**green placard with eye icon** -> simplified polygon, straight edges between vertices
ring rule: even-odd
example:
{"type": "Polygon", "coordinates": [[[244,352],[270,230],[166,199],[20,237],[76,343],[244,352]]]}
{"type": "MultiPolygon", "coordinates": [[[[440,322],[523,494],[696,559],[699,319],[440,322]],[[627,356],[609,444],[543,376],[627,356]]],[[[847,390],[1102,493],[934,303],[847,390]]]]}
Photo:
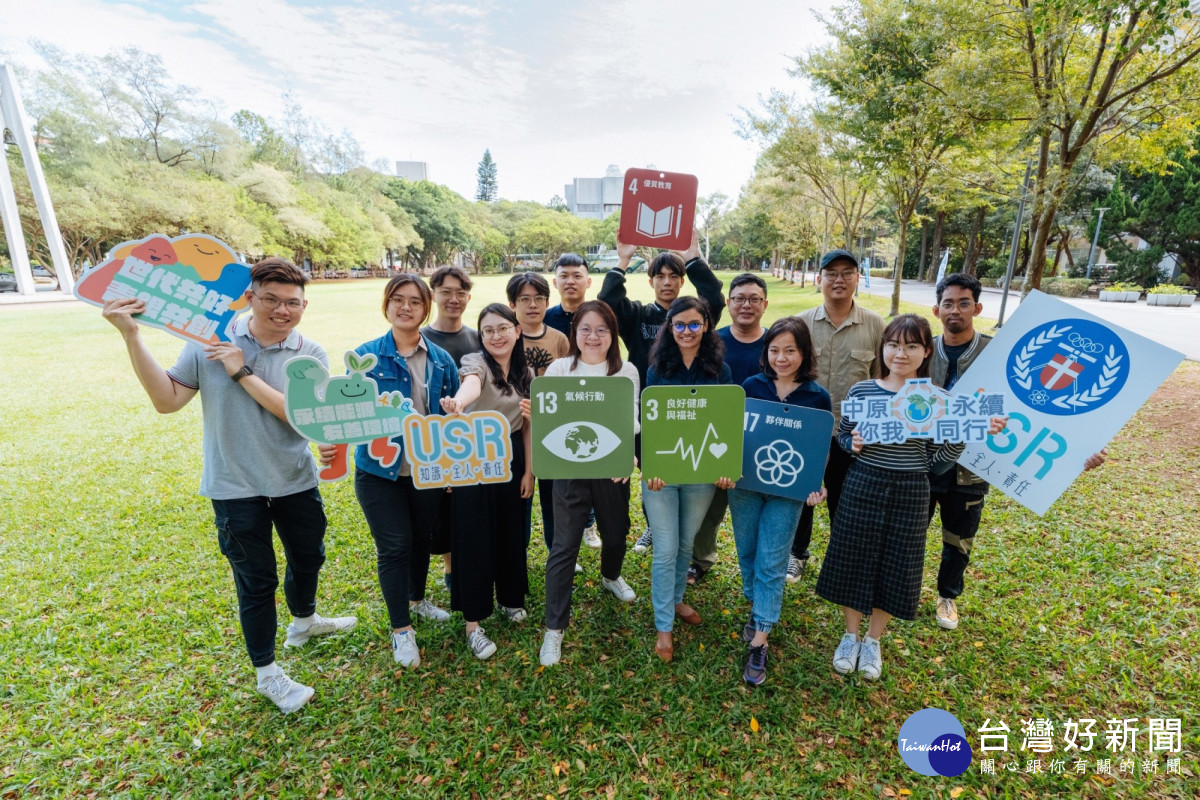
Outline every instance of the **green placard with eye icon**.
{"type": "Polygon", "coordinates": [[[634,385],[629,378],[619,376],[581,377],[543,377],[533,380],[530,393],[534,475],[541,479],[618,478],[630,476],[634,467],[634,385]]]}
{"type": "Polygon", "coordinates": [[[644,478],[660,478],[668,484],[710,483],[722,477],[736,481],[741,475],[743,451],[743,416],[745,393],[739,386],[722,385],[648,387],[641,395],[642,417],[642,473],[644,478]]]}

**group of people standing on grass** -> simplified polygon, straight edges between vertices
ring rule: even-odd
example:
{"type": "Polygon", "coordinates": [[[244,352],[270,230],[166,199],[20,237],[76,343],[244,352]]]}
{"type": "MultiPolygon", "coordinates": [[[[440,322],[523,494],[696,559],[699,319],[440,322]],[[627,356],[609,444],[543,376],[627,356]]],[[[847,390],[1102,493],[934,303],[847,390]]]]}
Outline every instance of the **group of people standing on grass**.
{"type": "MultiPolygon", "coordinates": [[[[935,311],[946,331],[936,339],[924,318],[904,314],[887,323],[855,302],[859,263],[841,249],[824,255],[817,278],[823,304],[763,328],[768,284],[757,274],[742,273],[724,287],[695,249],[658,254],[647,267],[655,301],[646,304],[628,298],[626,272],[635,248],[618,244],[618,266],[607,273],[597,299],[586,299],[591,282],[584,259],[568,253],[557,260],[553,281],[561,302],[550,308],[550,283],[538,273],[516,274],[507,282],[507,304],[493,303],[480,310],[474,330],[463,323],[473,281],[460,267],[441,267],[428,278],[399,274],[386,284],[380,308],[391,329],[355,349],[378,359],[369,374],[381,391],[400,391],[421,415],[496,410],[510,422],[512,459],[509,482],[445,489],[418,489],[403,455],[386,468],[361,444],[356,453],[355,493],[376,546],[379,585],[389,614],[394,662],[411,669],[422,660],[412,620],[445,621],[460,612],[469,650],[482,660],[498,651],[482,625],[498,610],[512,622],[525,620],[533,494],[539,492],[546,556],[544,633],[539,662],[550,667],[561,659],[581,543],[600,550],[601,585],[622,603],[637,599],[621,574],[631,527],[629,478],[535,481],[531,469],[529,386],[536,375],[622,376],[633,382],[635,431],[639,391],[643,386],[737,384],[752,398],[832,411],[837,421],[821,490],[801,502],[737,488],[738,474],[707,484],[670,485],[645,474],[640,488],[648,530],[636,539],[635,553],[653,549],[651,591],[658,657],[672,661],[674,619],[699,626],[702,616],[683,599],[688,585],[701,579],[716,560],[716,532],[730,511],[747,610],[745,681],[758,685],[767,678],[769,633],[779,620],[785,583],[800,578],[808,559],[814,506],[828,503],[831,537],[817,583],[817,594],[842,607],[847,629],[832,658],[835,670],[877,680],[883,668],[878,644],[890,617],[916,618],[927,528],[934,509],[941,505],[943,549],[936,620],[945,629],[958,625],[956,606],[987,486],[955,466],[961,444],[866,444],[838,409],[847,396],[890,396],[909,378],[930,376],[949,389],[989,339],[973,329],[981,285],[969,275],[950,275],[938,285],[935,311]],[[451,609],[438,608],[425,595],[433,555],[442,555],[451,609]],[[732,323],[716,328],[725,307],[732,323]],[[687,281],[699,296],[679,295],[687,281]]],[[[135,317],[145,306],[137,298],[109,301],[103,314],[122,334],[136,374],[159,412],[175,412],[200,392],[204,419],[204,468],[200,492],[213,501],[219,547],[233,570],[246,649],[258,673],[257,689],[287,714],[309,702],[314,690],[289,678],[275,662],[277,573],[271,531],[277,532],[286,554],[285,597],[291,615],[285,645],[354,627],[356,619],[316,614],[317,577],[324,558],[325,518],[311,448],[285,421],[283,364],[300,353],[328,362],[324,349],[295,330],[306,307],[304,274],[285,259],[269,258],[253,266],[248,313],[235,321],[232,342],[206,347],[187,343],[174,366],[163,370],[143,343],[135,317]]],[[[334,459],[333,446],[320,447],[321,461],[334,459]]]]}

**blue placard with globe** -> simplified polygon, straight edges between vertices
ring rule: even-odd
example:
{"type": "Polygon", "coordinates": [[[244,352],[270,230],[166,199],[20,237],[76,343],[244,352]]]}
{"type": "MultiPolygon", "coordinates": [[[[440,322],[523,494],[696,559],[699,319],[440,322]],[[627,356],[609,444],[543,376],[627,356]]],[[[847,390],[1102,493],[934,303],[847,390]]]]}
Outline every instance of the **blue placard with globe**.
{"type": "Polygon", "coordinates": [[[630,379],[622,376],[586,377],[543,377],[535,378],[531,388],[533,471],[536,477],[544,479],[599,478],[628,477],[634,466],[634,385],[630,379]]]}
{"type": "Polygon", "coordinates": [[[746,399],[745,404],[742,478],[737,481],[737,488],[804,501],[810,493],[820,490],[834,426],[834,416],[828,411],[756,399],[746,399]]]}

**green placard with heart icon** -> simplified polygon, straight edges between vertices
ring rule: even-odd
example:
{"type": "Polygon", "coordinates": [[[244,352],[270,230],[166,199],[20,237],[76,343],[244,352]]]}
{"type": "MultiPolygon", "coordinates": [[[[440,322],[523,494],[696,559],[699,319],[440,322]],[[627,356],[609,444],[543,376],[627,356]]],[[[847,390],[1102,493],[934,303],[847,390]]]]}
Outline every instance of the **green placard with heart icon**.
{"type": "Polygon", "coordinates": [[[534,379],[530,391],[533,470],[536,477],[546,479],[601,478],[628,477],[634,470],[634,384],[629,378],[621,376],[574,376],[568,377],[544,376],[534,379]]]}
{"type": "Polygon", "coordinates": [[[656,386],[647,388],[641,395],[642,417],[642,473],[644,478],[660,478],[669,484],[707,483],[725,477],[736,481],[741,473],[743,450],[743,414],[745,395],[741,387],[725,385],[700,386],[656,386]]]}

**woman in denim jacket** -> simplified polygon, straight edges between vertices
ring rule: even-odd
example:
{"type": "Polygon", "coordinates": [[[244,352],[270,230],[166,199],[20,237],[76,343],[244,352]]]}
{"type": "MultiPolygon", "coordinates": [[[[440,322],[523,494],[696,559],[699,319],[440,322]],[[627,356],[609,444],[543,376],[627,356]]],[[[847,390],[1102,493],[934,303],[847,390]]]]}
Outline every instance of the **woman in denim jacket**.
{"type": "MultiPolygon", "coordinates": [[[[358,446],[355,457],[355,491],[377,548],[377,573],[392,627],[393,660],[407,668],[421,663],[411,619],[413,614],[436,621],[449,620],[449,613],[424,598],[430,559],[430,536],[435,524],[443,489],[415,489],[399,434],[381,445],[379,441],[358,446]]],[[[384,289],[383,313],[393,327],[389,332],[356,348],[356,354],[374,354],[379,361],[368,373],[381,392],[398,391],[412,401],[416,414],[441,414],[441,398],[453,396],[459,387],[458,372],[450,355],[419,333],[432,308],[432,293],[421,277],[404,273],[391,279],[384,289]]]]}

